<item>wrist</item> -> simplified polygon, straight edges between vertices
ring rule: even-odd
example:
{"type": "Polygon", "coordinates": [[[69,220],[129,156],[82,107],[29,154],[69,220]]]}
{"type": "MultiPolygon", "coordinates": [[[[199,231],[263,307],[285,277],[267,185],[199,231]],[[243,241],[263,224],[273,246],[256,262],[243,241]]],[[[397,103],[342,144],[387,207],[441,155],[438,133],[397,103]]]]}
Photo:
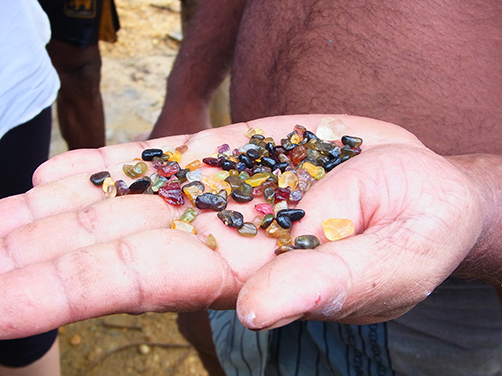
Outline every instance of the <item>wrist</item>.
{"type": "Polygon", "coordinates": [[[465,174],[472,183],[475,191],[474,195],[478,197],[477,201],[472,204],[478,205],[482,219],[482,229],[475,245],[453,274],[462,278],[483,280],[495,286],[499,286],[502,282],[502,157],[497,155],[476,154],[446,157],[450,162],[465,174]]]}

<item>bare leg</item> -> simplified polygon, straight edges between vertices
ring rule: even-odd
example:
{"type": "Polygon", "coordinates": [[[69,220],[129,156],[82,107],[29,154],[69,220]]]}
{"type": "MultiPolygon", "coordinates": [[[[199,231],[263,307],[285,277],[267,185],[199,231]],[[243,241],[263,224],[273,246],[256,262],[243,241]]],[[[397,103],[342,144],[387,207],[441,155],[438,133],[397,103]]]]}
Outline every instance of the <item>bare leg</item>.
{"type": "Polygon", "coordinates": [[[28,366],[16,368],[11,368],[0,366],[0,376],[60,376],[60,371],[59,346],[58,339],[56,339],[50,350],[41,358],[28,366]]]}
{"type": "Polygon", "coordinates": [[[58,72],[61,82],[61,88],[58,95],[57,102],[58,117],[61,134],[67,143],[70,150],[80,148],[93,148],[105,146],[105,127],[103,105],[100,91],[101,59],[98,46],[90,46],[84,49],[80,48],[68,43],[55,40],[51,40],[47,48],[53,63],[58,72]]]}
{"type": "Polygon", "coordinates": [[[210,376],[225,376],[225,373],[222,368],[216,355],[215,347],[212,338],[212,334],[207,310],[202,312],[186,313],[179,313],[177,322],[180,332],[195,348],[205,368],[210,376]]]}

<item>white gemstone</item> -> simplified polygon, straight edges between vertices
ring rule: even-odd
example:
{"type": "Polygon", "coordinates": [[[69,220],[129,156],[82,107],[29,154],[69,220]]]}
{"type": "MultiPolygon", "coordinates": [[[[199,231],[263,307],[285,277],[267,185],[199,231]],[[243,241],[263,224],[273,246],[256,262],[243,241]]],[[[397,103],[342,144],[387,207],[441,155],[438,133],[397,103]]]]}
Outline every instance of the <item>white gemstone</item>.
{"type": "Polygon", "coordinates": [[[323,140],[332,141],[339,140],[342,136],[346,134],[347,126],[342,120],[331,117],[325,117],[321,119],[321,120],[318,128],[316,134],[319,138],[323,140]]]}

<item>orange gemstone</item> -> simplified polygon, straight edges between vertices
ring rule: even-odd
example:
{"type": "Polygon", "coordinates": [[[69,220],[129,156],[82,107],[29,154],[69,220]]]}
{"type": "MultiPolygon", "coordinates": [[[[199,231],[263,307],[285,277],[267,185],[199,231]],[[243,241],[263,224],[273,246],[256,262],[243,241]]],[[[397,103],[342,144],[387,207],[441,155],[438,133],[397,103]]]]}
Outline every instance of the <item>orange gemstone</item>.
{"type": "Polygon", "coordinates": [[[339,240],[349,236],[353,234],[355,230],[353,222],[349,219],[330,218],[323,221],[322,224],[323,230],[325,235],[328,240],[333,241],[339,240]]]}

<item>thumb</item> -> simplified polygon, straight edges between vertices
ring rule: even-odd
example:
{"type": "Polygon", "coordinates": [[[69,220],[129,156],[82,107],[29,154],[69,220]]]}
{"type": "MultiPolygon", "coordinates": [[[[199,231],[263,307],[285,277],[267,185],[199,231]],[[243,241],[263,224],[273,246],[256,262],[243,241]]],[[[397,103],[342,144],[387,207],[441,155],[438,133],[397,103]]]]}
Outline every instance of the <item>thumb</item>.
{"type": "Polygon", "coordinates": [[[237,312],[242,323],[247,327],[254,330],[270,329],[282,326],[298,319],[332,321],[353,324],[366,324],[390,320],[403,314],[428,296],[434,288],[446,278],[449,273],[443,273],[431,264],[426,256],[399,252],[400,248],[395,242],[384,240],[374,234],[362,234],[333,243],[326,243],[313,250],[296,250],[280,255],[264,266],[246,282],[239,294],[237,305],[237,312]]]}

